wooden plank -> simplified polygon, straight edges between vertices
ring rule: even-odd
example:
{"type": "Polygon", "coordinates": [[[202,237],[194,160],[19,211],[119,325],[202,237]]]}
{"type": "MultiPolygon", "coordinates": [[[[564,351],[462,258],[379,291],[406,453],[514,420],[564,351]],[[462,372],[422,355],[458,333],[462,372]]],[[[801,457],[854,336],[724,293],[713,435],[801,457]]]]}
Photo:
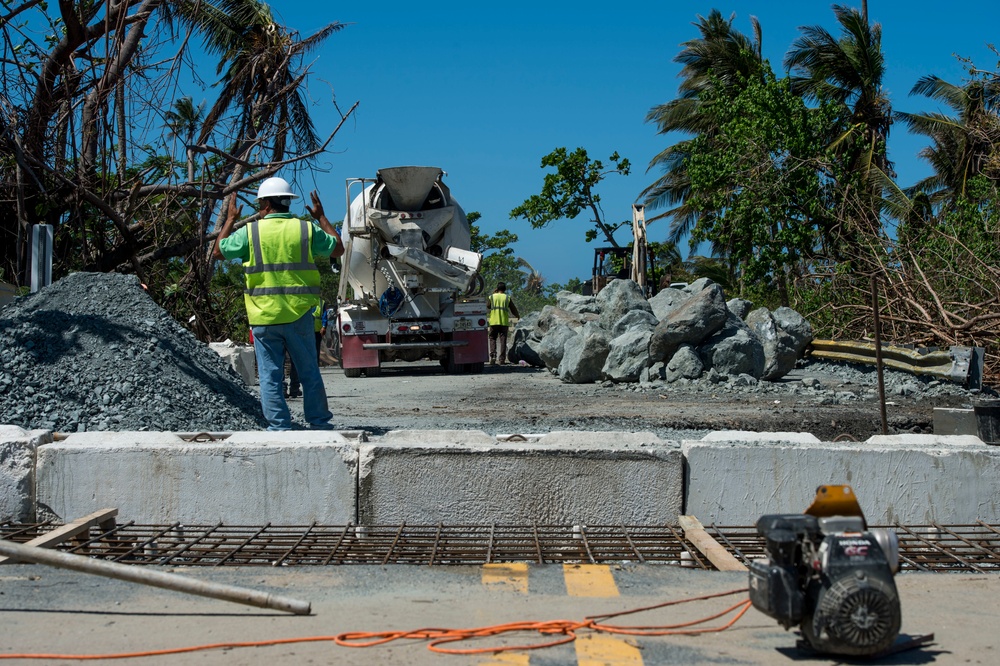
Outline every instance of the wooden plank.
{"type": "Polygon", "coordinates": [[[684,532],[684,536],[720,571],[747,571],[747,567],[738,560],[704,530],[703,526],[696,517],[683,515],[678,517],[679,523],[684,532]]]}
{"type": "MultiPolygon", "coordinates": [[[[109,508],[100,510],[87,516],[78,519],[29,541],[22,545],[44,548],[52,547],[88,531],[93,525],[98,524],[106,531],[112,529],[115,523],[114,519],[118,512],[118,508],[109,508]]],[[[11,562],[9,558],[0,556],[0,564],[11,562]]]]}

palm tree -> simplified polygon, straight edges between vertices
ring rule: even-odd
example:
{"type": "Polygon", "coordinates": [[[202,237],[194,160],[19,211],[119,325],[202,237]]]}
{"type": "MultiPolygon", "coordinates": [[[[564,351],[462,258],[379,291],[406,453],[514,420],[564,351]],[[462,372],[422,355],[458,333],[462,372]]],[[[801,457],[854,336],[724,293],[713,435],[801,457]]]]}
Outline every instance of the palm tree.
{"type": "Polygon", "coordinates": [[[523,290],[530,294],[540,294],[545,281],[546,280],[539,271],[534,268],[525,258],[517,257],[517,263],[518,267],[523,269],[525,276],[523,290]]]}
{"type": "Polygon", "coordinates": [[[930,204],[950,206],[966,195],[969,179],[985,172],[997,180],[997,166],[992,160],[1000,141],[1000,119],[996,113],[1000,102],[1000,81],[996,77],[974,80],[962,86],[952,84],[936,76],[930,75],[922,78],[913,86],[910,95],[920,94],[943,103],[953,111],[953,115],[938,113],[915,114],[900,112],[894,114],[913,132],[927,137],[933,143],[920,151],[919,155],[933,166],[934,173],[914,185],[910,192],[927,194],[930,204]]]}
{"type": "Polygon", "coordinates": [[[843,35],[838,38],[821,26],[801,27],[802,35],[792,45],[784,59],[784,66],[789,71],[792,90],[808,99],[833,102],[844,106],[848,126],[831,139],[831,146],[844,162],[848,173],[859,175],[865,195],[873,197],[875,202],[862,203],[860,211],[845,212],[845,216],[867,218],[870,229],[878,226],[881,191],[889,185],[894,173],[887,155],[886,144],[892,122],[891,105],[882,85],[886,67],[881,47],[881,25],[869,23],[865,15],[853,8],[834,4],[833,9],[843,35]]]}
{"type": "Polygon", "coordinates": [[[193,100],[190,96],[185,96],[174,103],[173,108],[165,112],[165,125],[168,131],[168,137],[182,140],[185,146],[188,171],[188,182],[194,182],[194,152],[191,145],[201,125],[204,115],[204,102],[195,107],[193,100]]]}
{"type": "Polygon", "coordinates": [[[192,97],[185,96],[175,102],[172,109],[166,112],[164,118],[169,137],[181,139],[186,144],[191,143],[201,124],[204,115],[205,101],[195,107],[192,97]]]}
{"type": "Polygon", "coordinates": [[[198,141],[203,143],[232,109],[238,110],[236,126],[232,128],[233,143],[242,148],[257,141],[260,136],[273,135],[268,158],[280,162],[293,147],[300,152],[315,150],[318,142],[301,85],[305,75],[296,68],[302,57],[320,45],[328,36],[346,27],[340,22],[331,23],[304,39],[274,21],[270,6],[260,0],[217,0],[213,3],[202,0],[183,0],[175,5],[175,17],[204,34],[206,51],[220,58],[217,71],[222,75],[222,89],[216,102],[206,115],[198,141]]]}
{"type": "MultiPolygon", "coordinates": [[[[699,16],[695,25],[702,36],[683,43],[683,49],[673,60],[683,64],[678,98],[652,108],[645,120],[656,125],[661,136],[678,130],[691,135],[712,135],[716,129],[709,115],[704,112],[706,95],[741,89],[749,78],[762,75],[765,67],[761,54],[761,28],[756,18],[751,17],[754,34],[753,40],[732,27],[735,14],[726,20],[716,8],[706,17],[699,16]]],[[[668,240],[676,243],[691,231],[698,219],[696,213],[684,204],[690,190],[690,181],[685,166],[691,144],[683,139],[653,157],[647,169],[659,168],[664,173],[641,193],[645,204],[652,209],[672,206],[665,212],[652,218],[648,222],[664,218],[671,218],[668,240]]]]}

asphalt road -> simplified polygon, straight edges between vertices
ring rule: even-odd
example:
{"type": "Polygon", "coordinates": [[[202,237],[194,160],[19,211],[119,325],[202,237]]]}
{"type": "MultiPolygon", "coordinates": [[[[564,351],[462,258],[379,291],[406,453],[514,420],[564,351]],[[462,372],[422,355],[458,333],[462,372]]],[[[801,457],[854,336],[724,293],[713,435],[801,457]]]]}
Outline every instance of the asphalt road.
{"type": "MultiPolygon", "coordinates": [[[[334,636],[347,632],[478,627],[516,621],[581,620],[588,616],[608,614],[747,586],[745,574],[709,572],[662,565],[628,565],[604,567],[605,578],[589,589],[573,585],[573,565],[524,566],[523,575],[493,577],[484,567],[344,566],[290,568],[170,569],[197,579],[233,584],[312,602],[312,615],[294,616],[83,574],[29,565],[6,565],[0,572],[0,656],[13,654],[88,655],[160,650],[209,644],[334,636]]],[[[728,630],[696,636],[642,637],[602,634],[582,629],[575,643],[531,651],[465,656],[430,653],[426,641],[404,640],[368,648],[340,647],[329,639],[269,646],[218,649],[163,656],[91,661],[100,664],[416,664],[530,664],[536,666],[563,664],[837,664],[847,661],[796,649],[796,631],[787,631],[753,608],[728,630]]],[[[902,637],[934,633],[935,643],[867,663],[888,664],[996,664],[999,646],[996,628],[1000,622],[1000,576],[907,573],[897,577],[903,612],[902,637]]],[[[621,625],[660,625],[704,617],[746,597],[741,595],[667,608],[609,621],[621,625]]],[[[530,633],[454,645],[461,648],[528,644],[553,639],[530,633]]],[[[44,663],[75,663],[67,659],[51,658],[44,663]]],[[[18,658],[10,663],[39,663],[18,658]]]]}

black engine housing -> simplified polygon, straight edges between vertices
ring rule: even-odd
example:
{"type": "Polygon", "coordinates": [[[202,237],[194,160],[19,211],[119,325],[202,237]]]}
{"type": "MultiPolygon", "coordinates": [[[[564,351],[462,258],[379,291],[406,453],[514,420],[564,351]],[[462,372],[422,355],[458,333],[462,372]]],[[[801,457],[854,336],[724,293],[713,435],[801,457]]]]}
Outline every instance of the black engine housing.
{"type": "Polygon", "coordinates": [[[874,533],[865,530],[863,519],[851,517],[818,518],[804,514],[764,515],[757,523],[758,532],[765,538],[766,559],[752,561],[750,568],[750,599],[757,609],[774,618],[786,628],[798,625],[811,647],[823,652],[854,656],[874,656],[888,649],[894,642],[901,626],[901,614],[898,595],[893,578],[895,563],[890,561],[874,533]]]}

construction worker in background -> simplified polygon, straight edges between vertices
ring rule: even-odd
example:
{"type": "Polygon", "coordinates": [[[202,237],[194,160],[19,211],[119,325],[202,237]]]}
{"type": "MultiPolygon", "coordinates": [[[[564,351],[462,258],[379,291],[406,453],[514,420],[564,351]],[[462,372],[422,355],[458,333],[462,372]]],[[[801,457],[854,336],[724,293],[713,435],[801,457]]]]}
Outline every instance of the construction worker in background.
{"type": "MultiPolygon", "coordinates": [[[[313,321],[317,362],[319,358],[322,338],[325,333],[327,314],[322,302],[320,306],[314,310],[313,321]]],[[[292,398],[302,397],[302,392],[297,370],[295,365],[291,362],[290,366],[288,390],[286,396],[292,398]]]]}
{"type": "Polygon", "coordinates": [[[494,366],[498,364],[503,365],[507,364],[507,338],[511,313],[519,318],[519,313],[511,297],[506,294],[506,286],[505,282],[499,282],[494,292],[488,297],[489,319],[489,345],[490,365],[494,366]]]}
{"type": "Polygon", "coordinates": [[[304,393],[303,408],[306,420],[313,429],[331,429],[331,416],[315,350],[314,320],[313,312],[320,307],[320,274],[314,263],[314,256],[341,256],[344,251],[340,236],[327,219],[317,192],[311,192],[312,207],[305,206],[318,225],[297,218],[290,213],[291,200],[298,197],[284,179],[273,177],[263,181],[258,190],[259,218],[233,233],[233,228],[243,209],[236,204],[236,194],[230,200],[226,221],[215,243],[213,254],[216,259],[242,259],[246,277],[245,304],[253,336],[260,380],[260,399],[269,430],[291,430],[291,417],[283,392],[284,358],[286,350],[297,369],[304,393]]]}

